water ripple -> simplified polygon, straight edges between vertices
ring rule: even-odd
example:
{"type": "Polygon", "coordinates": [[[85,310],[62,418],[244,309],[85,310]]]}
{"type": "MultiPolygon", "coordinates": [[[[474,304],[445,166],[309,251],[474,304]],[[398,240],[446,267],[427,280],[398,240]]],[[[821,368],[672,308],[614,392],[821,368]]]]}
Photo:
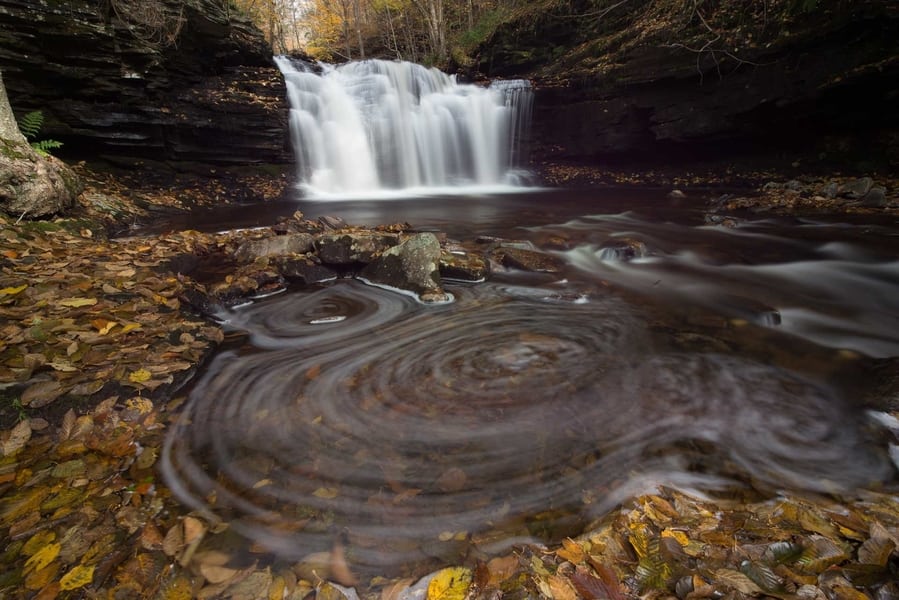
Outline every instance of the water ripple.
{"type": "Polygon", "coordinates": [[[488,548],[494,539],[511,540],[540,533],[558,537],[572,515],[579,523],[610,509],[639,486],[668,484],[716,487],[746,476],[769,486],[831,491],[876,481],[891,475],[885,457],[864,444],[860,425],[832,391],[787,371],[737,357],[654,352],[643,315],[611,294],[554,284],[551,290],[489,284],[456,290],[455,305],[424,308],[405,298],[356,283],[343,282],[318,291],[276,299],[231,315],[231,325],[248,330],[255,348],[219,355],[193,391],[181,420],[170,429],[163,458],[164,476],[178,498],[195,508],[216,513],[238,530],[292,559],[329,548],[336,536],[347,535],[353,567],[395,567],[488,548]]]}

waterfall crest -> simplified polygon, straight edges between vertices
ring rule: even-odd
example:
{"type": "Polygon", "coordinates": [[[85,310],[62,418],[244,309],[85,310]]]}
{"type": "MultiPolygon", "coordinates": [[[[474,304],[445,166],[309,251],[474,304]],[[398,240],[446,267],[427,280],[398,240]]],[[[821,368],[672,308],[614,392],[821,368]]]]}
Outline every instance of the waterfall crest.
{"type": "Polygon", "coordinates": [[[277,56],[275,60],[285,78],[290,106],[290,131],[301,183],[313,195],[361,194],[406,189],[516,185],[523,179],[533,95],[529,82],[522,80],[496,82],[488,88],[456,82],[455,77],[414,63],[370,60],[312,69],[308,64],[277,56]]]}

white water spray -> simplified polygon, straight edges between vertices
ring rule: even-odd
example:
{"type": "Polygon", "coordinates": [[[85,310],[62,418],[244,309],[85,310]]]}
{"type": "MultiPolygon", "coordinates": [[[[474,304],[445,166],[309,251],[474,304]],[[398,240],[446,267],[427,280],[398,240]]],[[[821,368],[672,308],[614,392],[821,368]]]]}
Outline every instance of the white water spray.
{"type": "Polygon", "coordinates": [[[455,77],[413,63],[372,60],[349,63],[336,67],[324,65],[319,72],[285,57],[276,57],[276,62],[285,77],[290,105],[290,129],[302,185],[314,195],[343,195],[376,194],[388,190],[443,188],[465,186],[491,187],[520,184],[526,154],[533,93],[527,80],[497,82],[488,88],[457,83],[455,77]]]}

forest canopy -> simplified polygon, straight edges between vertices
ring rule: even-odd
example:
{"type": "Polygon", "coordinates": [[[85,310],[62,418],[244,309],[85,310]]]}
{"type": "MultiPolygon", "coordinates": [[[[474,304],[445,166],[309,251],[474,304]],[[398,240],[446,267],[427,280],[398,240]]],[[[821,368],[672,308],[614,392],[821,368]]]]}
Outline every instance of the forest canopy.
{"type": "Polygon", "coordinates": [[[747,30],[775,32],[785,21],[826,7],[817,0],[605,0],[230,0],[233,7],[250,17],[265,33],[276,53],[300,50],[319,60],[338,62],[371,57],[392,58],[442,66],[453,64],[466,67],[476,64],[481,47],[503,36],[519,39],[519,33],[530,42],[553,43],[553,33],[563,32],[557,37],[573,45],[644,20],[642,31],[677,30],[683,25],[713,36],[731,37],[747,30]]]}

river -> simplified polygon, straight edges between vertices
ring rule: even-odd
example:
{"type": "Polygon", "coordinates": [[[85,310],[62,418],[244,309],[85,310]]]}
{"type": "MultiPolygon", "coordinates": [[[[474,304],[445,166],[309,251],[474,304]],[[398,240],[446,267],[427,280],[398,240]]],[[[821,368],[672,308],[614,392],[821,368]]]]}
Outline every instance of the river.
{"type": "Polygon", "coordinates": [[[839,493],[896,483],[886,435],[871,414],[875,369],[899,351],[899,233],[892,223],[853,222],[846,217],[745,217],[732,227],[705,224],[705,208],[719,192],[697,190],[673,200],[661,189],[612,188],[418,196],[385,200],[317,201],[298,196],[266,205],[223,209],[177,225],[208,229],[261,226],[300,209],[308,219],[333,214],[360,226],[407,221],[417,230],[442,232],[466,246],[498,237],[552,254],[563,265],[557,273],[531,273],[495,265],[489,280],[478,284],[445,282],[456,301],[436,307],[350,279],[288,292],[223,315],[233,339],[202,374],[166,444],[165,478],[182,502],[230,521],[234,530],[293,560],[343,544],[355,572],[420,574],[438,566],[495,555],[522,541],[546,543],[576,534],[633,495],[666,486],[712,495],[771,495],[780,492],[839,493]]]}

